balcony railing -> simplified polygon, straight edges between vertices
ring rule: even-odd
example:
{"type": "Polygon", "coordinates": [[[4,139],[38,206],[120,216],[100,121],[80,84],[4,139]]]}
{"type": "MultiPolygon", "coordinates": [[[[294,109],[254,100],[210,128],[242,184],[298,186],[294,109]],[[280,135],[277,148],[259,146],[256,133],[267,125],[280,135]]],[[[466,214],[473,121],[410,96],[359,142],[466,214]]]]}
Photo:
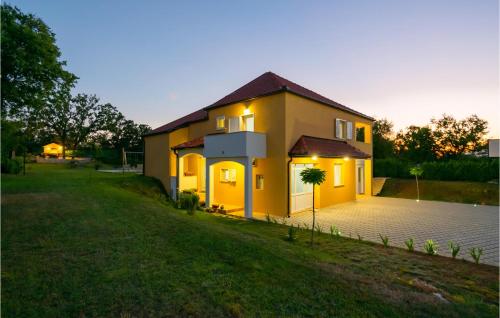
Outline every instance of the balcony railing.
{"type": "Polygon", "coordinates": [[[238,131],[240,132],[210,135],[204,137],[204,156],[207,158],[242,157],[265,158],[267,155],[266,138],[266,134],[247,131],[238,131]]]}

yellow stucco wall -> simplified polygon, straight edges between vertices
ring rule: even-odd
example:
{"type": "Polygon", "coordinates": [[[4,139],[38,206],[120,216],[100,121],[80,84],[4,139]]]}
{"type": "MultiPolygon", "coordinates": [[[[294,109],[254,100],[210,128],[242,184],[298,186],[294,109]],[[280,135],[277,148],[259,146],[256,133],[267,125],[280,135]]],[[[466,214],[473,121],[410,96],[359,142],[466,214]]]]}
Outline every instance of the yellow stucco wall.
{"type": "Polygon", "coordinates": [[[267,151],[267,158],[263,159],[257,159],[256,165],[253,169],[253,212],[268,213],[282,216],[287,214],[287,165],[286,167],[288,149],[284,146],[285,134],[285,122],[281,119],[285,117],[285,98],[284,94],[277,94],[256,99],[242,103],[238,103],[210,110],[208,120],[191,124],[189,128],[189,140],[190,140],[213,133],[224,132],[216,130],[216,117],[224,115],[226,119],[226,128],[228,125],[228,118],[234,116],[241,116],[246,108],[254,114],[255,120],[254,132],[266,133],[267,151]],[[264,176],[264,186],[265,190],[255,190],[257,173],[264,176]]]}
{"type": "Polygon", "coordinates": [[[244,208],[244,166],[238,163],[230,161],[223,161],[225,162],[220,162],[213,165],[213,179],[214,193],[213,195],[214,203],[234,206],[244,208]],[[220,177],[221,169],[236,169],[236,182],[221,182],[220,177]]]}
{"type": "MultiPolygon", "coordinates": [[[[331,139],[335,139],[335,119],[338,118],[353,122],[353,126],[357,123],[361,123],[365,124],[368,130],[367,134],[371,137],[372,133],[371,128],[372,124],[370,120],[322,104],[317,102],[300,97],[291,93],[285,93],[286,99],[286,115],[285,119],[287,123],[286,130],[285,144],[287,149],[291,148],[302,134],[311,136],[331,139]]],[[[354,140],[355,134],[353,131],[353,140],[347,140],[348,143],[368,154],[372,156],[372,147],[371,143],[358,142],[354,140]]]]}
{"type": "Polygon", "coordinates": [[[347,161],[343,159],[329,158],[318,158],[316,161],[311,158],[294,158],[291,164],[313,164],[315,168],[318,168],[326,171],[326,179],[320,186],[316,186],[314,191],[315,197],[315,208],[321,208],[330,206],[336,204],[356,200],[355,167],[355,160],[351,159],[347,161]],[[343,165],[344,173],[344,185],[339,187],[334,187],[334,164],[339,163],[343,165]]]}
{"type": "MultiPolygon", "coordinates": [[[[216,117],[224,114],[228,127],[228,117],[241,116],[246,108],[255,116],[255,132],[266,133],[267,147],[267,158],[257,160],[253,170],[253,202],[254,212],[267,213],[279,216],[287,216],[289,197],[287,186],[288,178],[288,152],[301,135],[307,135],[333,139],[335,118],[339,118],[364,125],[368,128],[371,137],[371,121],[289,93],[280,93],[218,108],[209,111],[208,120],[190,124],[189,127],[179,129],[171,133],[145,137],[145,166],[146,175],[155,177],[161,180],[167,190],[170,190],[170,176],[174,177],[176,173],[175,155],[170,148],[183,142],[214,133],[225,132],[216,130],[216,117]],[[256,190],[256,174],[264,175],[264,190],[256,190]]],[[[319,158],[315,165],[327,171],[327,180],[317,191],[319,208],[337,203],[354,200],[356,196],[355,181],[355,161],[351,160],[345,163],[345,186],[340,188],[333,188],[333,162],[340,159],[327,159],[319,158]]],[[[214,202],[235,205],[243,205],[244,189],[244,178],[235,185],[219,184],[219,168],[214,168],[214,202]],[[224,199],[218,196],[224,192],[224,199]]],[[[371,195],[371,160],[366,160],[365,165],[366,185],[366,193],[371,195]]],[[[372,155],[372,144],[353,141],[347,141],[359,149],[372,155]]],[[[244,167],[235,163],[239,179],[244,177],[244,167]]],[[[305,159],[293,159],[298,162],[305,159]]]]}

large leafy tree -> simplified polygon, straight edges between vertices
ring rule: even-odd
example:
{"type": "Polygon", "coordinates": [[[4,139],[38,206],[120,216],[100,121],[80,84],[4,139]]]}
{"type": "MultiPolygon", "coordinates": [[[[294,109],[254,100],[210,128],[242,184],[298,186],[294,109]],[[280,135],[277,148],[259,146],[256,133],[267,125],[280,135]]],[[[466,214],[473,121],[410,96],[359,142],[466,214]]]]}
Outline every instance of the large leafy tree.
{"type": "Polygon", "coordinates": [[[464,153],[478,150],[482,146],[487,130],[488,125],[487,121],[480,118],[476,115],[472,115],[462,120],[457,120],[452,116],[444,114],[441,119],[432,119],[431,122],[432,125],[434,138],[436,142],[436,152],[438,156],[446,158],[451,157],[458,156],[464,153]]]}
{"type": "Polygon", "coordinates": [[[394,156],[393,123],[386,119],[381,119],[375,121],[373,125],[373,150],[374,158],[378,159],[382,159],[387,158],[394,156]]]}
{"type": "Polygon", "coordinates": [[[402,158],[418,163],[427,161],[431,161],[435,159],[435,142],[432,130],[426,126],[422,127],[414,126],[410,126],[404,131],[400,131],[397,135],[395,141],[396,153],[402,158]]]}
{"type": "Polygon", "coordinates": [[[1,85],[2,89],[1,100],[1,111],[2,119],[13,119],[22,123],[22,128],[28,149],[37,136],[37,132],[44,126],[43,118],[43,111],[47,104],[49,96],[58,85],[73,85],[78,78],[64,69],[66,62],[60,60],[60,51],[56,44],[55,35],[42,20],[31,14],[24,14],[18,8],[5,4],[1,4],[1,41],[2,45],[1,56],[1,85]]]}

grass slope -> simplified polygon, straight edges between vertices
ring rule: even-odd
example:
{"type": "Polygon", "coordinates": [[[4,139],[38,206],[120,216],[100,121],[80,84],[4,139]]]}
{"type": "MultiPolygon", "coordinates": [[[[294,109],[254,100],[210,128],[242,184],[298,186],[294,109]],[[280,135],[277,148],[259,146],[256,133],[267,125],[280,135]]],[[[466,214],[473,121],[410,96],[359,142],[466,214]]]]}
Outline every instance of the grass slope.
{"type": "Polygon", "coordinates": [[[98,173],[88,168],[69,169],[57,166],[32,165],[26,177],[2,175],[2,309],[4,317],[182,316],[229,317],[250,316],[286,316],[397,317],[401,316],[498,317],[498,268],[420,254],[344,238],[332,238],[324,234],[318,237],[318,243],[312,250],[308,245],[309,232],[300,232],[298,241],[291,243],[283,240],[288,228],[281,225],[216,216],[200,212],[191,217],[167,204],[155,181],[142,176],[98,173]],[[440,301],[432,292],[440,292],[449,302],[440,301]]]}
{"type": "MultiPolygon", "coordinates": [[[[451,181],[419,180],[420,195],[420,199],[463,203],[474,203],[484,205],[499,205],[499,188],[498,184],[474,182],[451,181]]],[[[416,183],[414,179],[399,179],[391,178],[386,180],[380,196],[414,199],[417,197],[416,183]]]]}

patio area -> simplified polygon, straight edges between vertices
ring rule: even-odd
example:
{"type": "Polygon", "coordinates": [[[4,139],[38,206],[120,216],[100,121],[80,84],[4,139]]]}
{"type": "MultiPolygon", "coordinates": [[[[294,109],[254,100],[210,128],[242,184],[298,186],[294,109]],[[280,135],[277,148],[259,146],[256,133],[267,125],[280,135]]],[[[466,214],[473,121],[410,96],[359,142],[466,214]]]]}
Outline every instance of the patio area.
{"type": "MultiPolygon", "coordinates": [[[[461,250],[457,258],[471,260],[469,249],[474,247],[483,248],[483,254],[479,262],[498,266],[499,262],[499,211],[497,206],[476,206],[465,204],[431,201],[419,201],[405,199],[374,197],[368,197],[356,201],[337,205],[321,209],[316,213],[316,220],[324,232],[329,232],[330,226],[333,225],[340,229],[343,236],[358,238],[358,234],[364,239],[382,244],[378,233],[389,237],[389,245],[406,248],[403,242],[412,236],[415,242],[415,250],[422,251],[425,240],[431,239],[439,244],[438,255],[451,256],[448,247],[448,241],[460,243],[461,250]]],[[[307,223],[310,228],[312,222],[312,211],[294,214],[285,222],[303,226],[307,223]]],[[[263,215],[255,215],[256,218],[263,219],[263,215]]]]}

